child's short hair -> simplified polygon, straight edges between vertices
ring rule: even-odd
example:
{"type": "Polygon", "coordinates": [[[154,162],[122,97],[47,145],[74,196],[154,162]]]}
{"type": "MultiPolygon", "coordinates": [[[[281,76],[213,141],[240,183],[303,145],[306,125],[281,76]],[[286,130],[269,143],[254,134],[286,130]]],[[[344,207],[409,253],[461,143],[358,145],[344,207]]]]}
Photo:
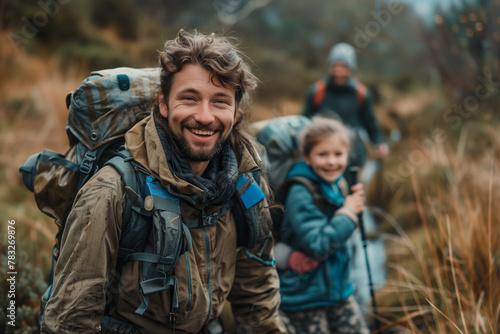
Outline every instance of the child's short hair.
{"type": "Polygon", "coordinates": [[[312,148],[324,139],[332,135],[336,135],[341,138],[349,149],[351,144],[351,134],[348,128],[339,121],[327,118],[319,117],[315,117],[312,124],[303,129],[300,136],[300,149],[303,156],[308,157],[312,149],[312,148]]]}

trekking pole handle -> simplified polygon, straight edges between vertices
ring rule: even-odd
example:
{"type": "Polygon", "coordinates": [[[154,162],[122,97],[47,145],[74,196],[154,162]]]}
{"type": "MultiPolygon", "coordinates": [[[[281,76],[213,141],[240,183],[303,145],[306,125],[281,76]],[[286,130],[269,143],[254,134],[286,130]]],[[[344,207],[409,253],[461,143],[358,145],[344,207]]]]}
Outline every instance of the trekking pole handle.
{"type": "MultiPolygon", "coordinates": [[[[360,168],[355,166],[354,167],[350,167],[348,172],[349,172],[351,180],[353,184],[354,185],[359,183],[359,181],[358,177],[360,168]]],[[[361,235],[363,242],[367,241],[365,240],[367,239],[363,222],[363,212],[361,212],[358,216],[359,224],[361,235]]],[[[351,194],[353,193],[351,189],[349,189],[349,190],[351,194]]]]}
{"type": "MultiPolygon", "coordinates": [[[[352,181],[352,185],[358,184],[359,182],[358,177],[359,171],[359,167],[350,167],[349,169],[350,177],[352,181]]],[[[352,193],[352,191],[353,190],[349,189],[350,193],[352,193]]]]}

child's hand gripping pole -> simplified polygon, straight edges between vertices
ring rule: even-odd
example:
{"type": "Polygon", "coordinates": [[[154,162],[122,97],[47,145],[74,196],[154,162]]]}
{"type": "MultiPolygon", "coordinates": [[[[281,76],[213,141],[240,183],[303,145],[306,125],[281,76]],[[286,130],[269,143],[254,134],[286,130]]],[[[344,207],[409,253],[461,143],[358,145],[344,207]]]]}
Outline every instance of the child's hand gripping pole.
{"type": "MultiPolygon", "coordinates": [[[[351,187],[359,183],[358,178],[359,171],[359,167],[351,167],[349,168],[350,178],[352,182],[352,183],[351,187]]],[[[364,226],[363,221],[363,212],[362,212],[358,214],[359,225],[363,242],[363,247],[366,247],[366,235],[364,226]]],[[[350,189],[350,193],[352,194],[353,193],[352,189],[350,189]]]]}

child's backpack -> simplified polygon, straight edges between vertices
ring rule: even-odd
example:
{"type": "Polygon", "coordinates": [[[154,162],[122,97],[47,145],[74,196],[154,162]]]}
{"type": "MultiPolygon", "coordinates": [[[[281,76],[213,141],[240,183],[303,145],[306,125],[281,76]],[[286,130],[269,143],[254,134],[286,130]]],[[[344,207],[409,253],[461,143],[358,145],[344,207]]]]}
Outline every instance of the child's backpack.
{"type": "MultiPolygon", "coordinates": [[[[283,232],[281,226],[285,208],[283,207],[286,197],[286,193],[291,183],[285,181],[287,175],[289,171],[295,163],[301,160],[301,154],[299,144],[300,131],[313,122],[308,117],[299,115],[277,117],[265,122],[265,125],[260,124],[255,127],[257,132],[256,139],[265,149],[265,153],[263,159],[263,168],[265,169],[271,190],[273,191],[274,201],[277,206],[271,208],[271,215],[273,222],[273,228],[275,239],[280,242],[283,232]]],[[[317,194],[316,189],[310,180],[301,178],[305,185],[311,190],[313,194],[317,194]]],[[[323,204],[322,199],[315,197],[321,201],[321,207],[323,204]]]]}
{"type": "Polygon", "coordinates": [[[271,188],[275,194],[283,183],[290,168],[297,162],[301,160],[301,155],[299,145],[299,137],[301,130],[313,122],[308,117],[298,115],[296,116],[284,116],[271,119],[262,128],[256,137],[257,141],[264,146],[266,154],[263,160],[265,165],[264,166],[271,188]]]}
{"type": "MultiPolygon", "coordinates": [[[[266,122],[266,124],[261,124],[254,127],[255,131],[259,133],[256,136],[257,141],[265,147],[265,155],[263,158],[263,165],[268,177],[269,183],[273,191],[275,203],[280,205],[284,204],[288,190],[292,184],[299,183],[305,186],[313,196],[315,205],[325,213],[327,204],[326,200],[323,196],[321,190],[320,185],[304,177],[296,177],[285,179],[288,173],[295,163],[301,160],[301,156],[299,144],[300,138],[300,132],[313,122],[308,117],[300,115],[295,116],[285,116],[274,118],[266,122]]],[[[279,241],[283,233],[281,225],[285,208],[281,207],[271,209],[275,238],[279,241]]],[[[339,184],[340,190],[346,197],[348,185],[344,178],[339,184]]]]}

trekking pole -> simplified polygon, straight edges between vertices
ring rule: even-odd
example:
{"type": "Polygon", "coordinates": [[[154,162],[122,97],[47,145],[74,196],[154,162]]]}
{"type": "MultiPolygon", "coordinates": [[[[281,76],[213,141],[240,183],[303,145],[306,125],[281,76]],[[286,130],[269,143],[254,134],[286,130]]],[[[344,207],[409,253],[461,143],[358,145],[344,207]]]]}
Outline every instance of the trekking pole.
{"type": "MultiPolygon", "coordinates": [[[[366,233],[363,220],[363,212],[358,215],[359,224],[361,235],[362,243],[365,256],[366,265],[368,276],[370,292],[372,302],[372,306],[374,315],[374,320],[375,330],[378,330],[380,327],[377,311],[377,307],[375,297],[374,288],[369,261],[367,249],[367,240],[366,233]]],[[[349,171],[353,185],[358,183],[358,179],[359,167],[350,167],[349,171]]]]}

